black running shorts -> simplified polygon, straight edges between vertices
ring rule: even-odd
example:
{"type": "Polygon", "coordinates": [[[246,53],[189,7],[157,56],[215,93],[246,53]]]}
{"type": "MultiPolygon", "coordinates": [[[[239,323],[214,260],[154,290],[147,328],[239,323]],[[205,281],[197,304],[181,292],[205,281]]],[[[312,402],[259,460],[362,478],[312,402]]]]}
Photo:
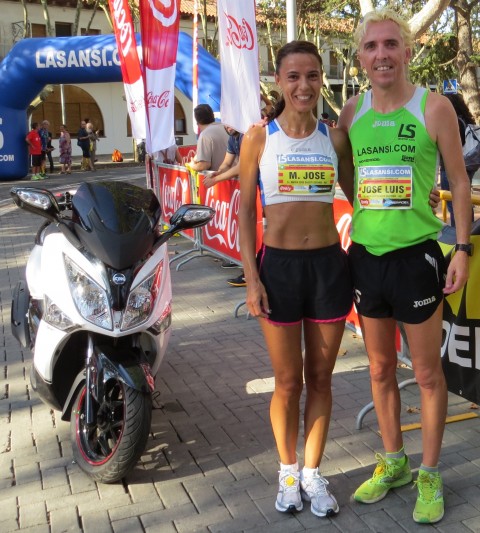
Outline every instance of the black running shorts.
{"type": "Polygon", "coordinates": [[[346,253],[338,243],[324,248],[312,250],[285,250],[263,246],[257,256],[257,264],[261,280],[266,289],[271,311],[268,321],[281,325],[291,325],[300,323],[304,319],[319,322],[330,322],[343,320],[352,308],[353,296],[352,282],[348,267],[348,261],[346,253]]]}
{"type": "Polygon", "coordinates": [[[432,315],[443,300],[443,289],[445,285],[446,269],[445,258],[437,241],[428,240],[420,244],[390,252],[378,257],[368,252],[364,246],[354,242],[349,249],[348,255],[350,268],[354,284],[354,300],[358,313],[366,317],[375,318],[392,318],[408,324],[417,324],[425,321],[432,315]]]}
{"type": "Polygon", "coordinates": [[[41,166],[42,158],[41,154],[35,154],[31,155],[31,166],[36,167],[37,167],[41,166]]]}

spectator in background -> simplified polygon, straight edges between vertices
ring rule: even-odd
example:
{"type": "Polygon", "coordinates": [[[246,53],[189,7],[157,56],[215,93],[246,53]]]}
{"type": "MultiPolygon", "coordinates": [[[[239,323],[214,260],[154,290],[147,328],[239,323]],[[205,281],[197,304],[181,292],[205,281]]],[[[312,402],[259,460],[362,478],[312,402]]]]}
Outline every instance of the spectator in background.
{"type": "Polygon", "coordinates": [[[273,104],[271,100],[265,95],[261,92],[260,96],[261,100],[260,105],[262,118],[264,118],[268,116],[273,110],[274,105],[273,104]]]}
{"type": "MultiPolygon", "coordinates": [[[[38,132],[40,136],[41,142],[42,151],[41,156],[41,164],[40,175],[46,179],[46,163],[49,141],[49,133],[48,129],[50,125],[48,119],[41,122],[41,126],[38,132]]],[[[51,158],[51,154],[50,156],[49,160],[51,158]]],[[[52,163],[53,166],[53,160],[52,163]]]]}
{"type": "Polygon", "coordinates": [[[155,162],[160,163],[170,164],[171,165],[182,164],[182,158],[178,149],[177,143],[167,148],[154,153],[154,158],[155,162]]]}
{"type": "Polygon", "coordinates": [[[220,182],[228,179],[237,178],[239,173],[239,158],[241,142],[243,138],[243,134],[226,125],[225,130],[229,136],[227,144],[226,154],[223,161],[218,170],[210,173],[204,178],[203,182],[206,188],[208,188],[220,182]]]}
{"type": "Polygon", "coordinates": [[[39,133],[39,125],[37,122],[33,122],[31,126],[31,131],[27,135],[25,139],[26,143],[28,144],[31,161],[31,167],[32,171],[31,180],[34,181],[46,179],[40,175],[41,164],[42,150],[42,146],[41,139],[39,133]]]}
{"type": "Polygon", "coordinates": [[[330,115],[326,112],[322,112],[324,113],[321,113],[321,121],[331,127],[335,127],[336,126],[336,122],[335,121],[330,119],[329,116],[330,115]]]}
{"type": "Polygon", "coordinates": [[[82,156],[81,170],[94,170],[92,162],[90,158],[90,138],[87,129],[87,122],[81,120],[81,126],[77,133],[77,145],[81,148],[82,152],[82,156]]]}
{"type": "Polygon", "coordinates": [[[48,159],[49,163],[50,173],[53,173],[55,169],[54,164],[52,152],[53,152],[54,148],[52,144],[52,137],[53,139],[52,133],[48,130],[48,126],[47,125],[47,130],[48,138],[47,145],[46,156],[48,159]]]}
{"type": "MultiPolygon", "coordinates": [[[[457,117],[462,146],[465,144],[465,132],[467,124],[474,124],[475,121],[466,104],[461,94],[445,94],[452,104],[455,110],[457,117]]],[[[440,158],[440,183],[441,189],[449,191],[450,187],[444,163],[443,158],[440,158]]],[[[455,219],[453,209],[452,202],[448,200],[447,206],[450,216],[450,223],[452,227],[455,227],[455,219]]],[[[473,177],[473,173],[466,171],[471,185],[473,177]]],[[[473,206],[472,209],[472,222],[474,218],[473,206]]]]}
{"type": "MultiPolygon", "coordinates": [[[[211,187],[220,182],[230,179],[238,178],[239,172],[239,159],[241,143],[244,135],[230,127],[226,126],[225,129],[229,136],[227,145],[227,149],[224,160],[217,171],[214,171],[204,178],[203,182],[206,188],[211,187]]],[[[245,278],[243,270],[238,277],[226,280],[228,285],[235,287],[242,287],[246,286],[245,278]]],[[[223,268],[237,267],[238,265],[232,262],[224,262],[222,265],[223,268]]]]}
{"type": "Polygon", "coordinates": [[[59,160],[61,165],[61,169],[60,174],[71,174],[72,154],[71,138],[66,126],[67,125],[61,125],[60,128],[59,149],[60,153],[59,160]]]}
{"type": "Polygon", "coordinates": [[[98,131],[94,131],[93,123],[87,121],[86,128],[89,139],[90,145],[89,143],[90,159],[91,163],[94,171],[96,170],[95,166],[96,158],[96,152],[98,137],[98,131]]]}
{"type": "Polygon", "coordinates": [[[207,104],[200,104],[194,108],[194,116],[200,132],[198,137],[196,154],[187,165],[188,168],[196,172],[208,170],[214,171],[218,170],[224,159],[228,141],[228,135],[224,127],[221,123],[216,123],[212,108],[207,104]]]}

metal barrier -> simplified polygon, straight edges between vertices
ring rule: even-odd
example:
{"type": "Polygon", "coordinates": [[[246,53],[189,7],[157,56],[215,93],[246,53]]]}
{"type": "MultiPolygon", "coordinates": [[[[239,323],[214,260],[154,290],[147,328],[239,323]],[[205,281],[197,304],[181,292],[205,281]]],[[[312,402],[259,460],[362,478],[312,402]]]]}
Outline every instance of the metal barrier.
{"type": "MultiPolygon", "coordinates": [[[[440,190],[439,192],[441,201],[442,211],[442,219],[445,223],[447,220],[447,202],[452,200],[452,195],[450,191],[440,190]]],[[[473,205],[480,206],[480,195],[476,194],[471,194],[471,200],[473,205]]]]}

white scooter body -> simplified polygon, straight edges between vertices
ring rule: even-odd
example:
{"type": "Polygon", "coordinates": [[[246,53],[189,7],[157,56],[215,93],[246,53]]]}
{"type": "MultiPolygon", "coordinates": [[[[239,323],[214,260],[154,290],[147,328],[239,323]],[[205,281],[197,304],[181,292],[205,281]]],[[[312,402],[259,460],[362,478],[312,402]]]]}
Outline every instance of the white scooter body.
{"type": "MultiPolygon", "coordinates": [[[[156,354],[151,370],[153,376],[156,375],[166,351],[171,332],[170,325],[158,335],[152,335],[146,330],[162,317],[171,313],[172,290],[167,248],[166,243],[159,247],[155,252],[143,265],[137,273],[132,283],[131,290],[135,289],[157,265],[163,264],[159,286],[160,290],[153,309],[147,321],[123,332],[120,328],[122,312],[113,311],[113,329],[107,330],[88,321],[79,313],[72,297],[65,267],[64,255],[68,256],[100,286],[109,293],[106,269],[100,261],[92,261],[75,248],[62,233],[52,233],[45,236],[43,245],[35,245],[28,259],[26,271],[27,283],[32,299],[43,300],[47,297],[69,316],[73,323],[80,329],[113,337],[120,337],[140,332],[142,345],[150,351],[154,350],[156,354]]],[[[56,328],[41,319],[35,340],[34,353],[34,367],[46,382],[52,382],[55,354],[60,352],[71,334],[56,328]]]]}

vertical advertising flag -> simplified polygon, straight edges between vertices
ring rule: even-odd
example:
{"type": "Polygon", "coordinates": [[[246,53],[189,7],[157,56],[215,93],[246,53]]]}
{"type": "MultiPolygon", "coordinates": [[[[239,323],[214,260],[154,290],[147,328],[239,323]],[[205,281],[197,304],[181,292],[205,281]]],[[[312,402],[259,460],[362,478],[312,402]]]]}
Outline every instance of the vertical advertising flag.
{"type": "Polygon", "coordinates": [[[175,143],[174,130],[174,87],[180,13],[180,0],[140,0],[140,13],[144,74],[145,96],[147,119],[147,140],[146,144],[147,152],[151,154],[160,150],[167,148],[175,143]]]}
{"type": "Polygon", "coordinates": [[[258,55],[258,44],[256,30],[255,7],[255,0],[218,0],[219,42],[221,65],[221,119],[223,123],[243,133],[247,131],[250,125],[260,119],[260,89],[258,55]]]}
{"type": "Polygon", "coordinates": [[[109,6],[112,17],[116,41],[118,50],[127,106],[132,128],[133,137],[139,142],[146,139],[146,121],[144,97],[144,87],[140,63],[134,29],[130,9],[128,4],[128,0],[109,0],[109,6]]]}

